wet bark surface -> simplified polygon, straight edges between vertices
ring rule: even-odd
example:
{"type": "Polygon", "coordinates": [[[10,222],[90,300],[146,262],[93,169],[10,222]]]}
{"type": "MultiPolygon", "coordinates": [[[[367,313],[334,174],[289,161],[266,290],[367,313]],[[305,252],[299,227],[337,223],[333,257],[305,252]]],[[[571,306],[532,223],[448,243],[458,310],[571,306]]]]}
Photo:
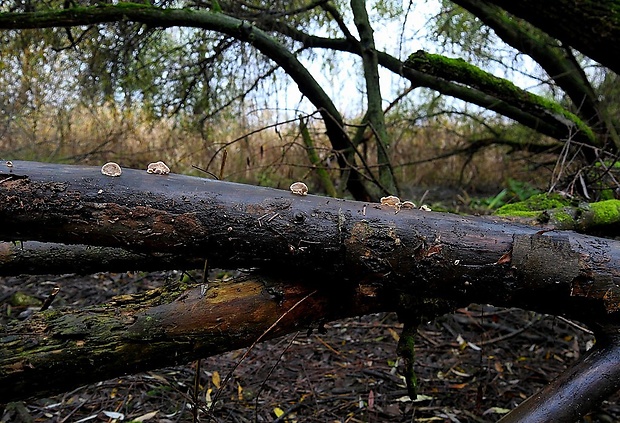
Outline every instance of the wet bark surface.
{"type": "Polygon", "coordinates": [[[167,269],[196,269],[204,266],[204,259],[190,255],[178,256],[162,253],[137,253],[119,248],[94,246],[78,244],[64,244],[29,241],[27,242],[0,242],[0,275],[37,274],[63,274],[69,272],[87,275],[98,272],[116,272],[137,269],[144,271],[167,269]]]}
{"type": "Polygon", "coordinates": [[[212,282],[193,287],[173,284],[138,295],[115,296],[108,304],[77,310],[50,310],[36,313],[23,322],[14,322],[3,329],[4,334],[0,339],[0,397],[7,401],[65,391],[84,384],[132,373],[178,364],[250,345],[260,337],[268,339],[303,328],[316,327],[319,323],[351,315],[361,315],[382,310],[382,305],[376,295],[370,295],[367,289],[349,292],[346,303],[291,280],[287,285],[262,278],[241,277],[227,282],[212,282]]]}
{"type": "Polygon", "coordinates": [[[381,285],[395,292],[428,297],[439,297],[464,304],[478,302],[516,306],[586,320],[608,319],[619,307],[620,244],[612,240],[512,224],[486,218],[401,209],[383,205],[312,196],[300,196],[284,191],[171,174],[164,176],[128,169],[118,178],[102,176],[98,168],[15,162],[12,168],[0,169],[0,218],[5,224],[0,227],[0,237],[5,240],[31,240],[98,245],[123,248],[133,252],[201,256],[214,266],[230,268],[257,268],[264,273],[291,275],[314,275],[313,284],[327,279],[331,291],[361,283],[381,285]]]}

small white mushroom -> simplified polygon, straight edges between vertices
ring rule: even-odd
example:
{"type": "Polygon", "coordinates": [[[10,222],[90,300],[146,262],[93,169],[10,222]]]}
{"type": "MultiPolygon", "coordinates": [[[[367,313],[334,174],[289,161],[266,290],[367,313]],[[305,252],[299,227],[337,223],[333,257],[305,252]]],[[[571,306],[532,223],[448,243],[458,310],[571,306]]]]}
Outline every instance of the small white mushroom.
{"type": "Polygon", "coordinates": [[[387,205],[393,207],[400,207],[400,200],[398,197],[390,195],[391,196],[383,197],[380,199],[381,205],[387,205]]]}
{"type": "Polygon", "coordinates": [[[157,161],[159,162],[150,163],[147,168],[147,173],[152,174],[166,175],[170,173],[170,169],[169,168],[163,161],[157,161]]]}
{"type": "Polygon", "coordinates": [[[6,166],[10,168],[14,167],[13,166],[13,163],[10,161],[6,161],[6,166]]]}
{"type": "Polygon", "coordinates": [[[420,210],[425,211],[431,211],[431,208],[424,204],[424,206],[423,204],[420,208],[420,210]]]}
{"type": "Polygon", "coordinates": [[[108,162],[102,166],[101,171],[102,174],[107,176],[116,177],[120,176],[122,172],[121,167],[116,163],[112,162],[108,162]]]}
{"type": "Polygon", "coordinates": [[[308,188],[306,184],[302,182],[296,182],[292,184],[291,183],[290,189],[293,194],[304,196],[308,194],[308,188]]]}
{"type": "Polygon", "coordinates": [[[402,209],[412,209],[416,208],[416,204],[410,201],[405,201],[400,204],[400,205],[402,209]]]}

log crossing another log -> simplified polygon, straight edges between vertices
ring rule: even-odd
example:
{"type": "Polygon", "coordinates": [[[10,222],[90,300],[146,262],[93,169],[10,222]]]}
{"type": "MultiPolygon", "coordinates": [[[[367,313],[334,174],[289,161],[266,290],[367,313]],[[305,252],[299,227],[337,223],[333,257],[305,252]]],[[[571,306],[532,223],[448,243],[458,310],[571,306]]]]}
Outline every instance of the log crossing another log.
{"type": "MultiPolygon", "coordinates": [[[[56,165],[16,161],[12,167],[0,167],[0,240],[92,245],[144,256],[165,255],[168,267],[187,262],[187,257],[219,267],[252,269],[253,274],[235,281],[206,283],[196,286],[173,285],[135,297],[120,297],[105,305],[79,310],[46,310],[4,329],[0,342],[0,395],[5,401],[66,390],[84,383],[179,363],[240,347],[332,319],[380,311],[396,311],[408,324],[422,318],[431,318],[472,302],[518,307],[574,318],[590,325],[597,333],[597,349],[575,368],[575,383],[559,378],[559,384],[581,390],[584,399],[565,415],[576,416],[619,387],[614,381],[600,382],[599,367],[609,374],[620,374],[617,361],[620,300],[620,242],[565,231],[514,224],[492,218],[463,216],[336,199],[173,174],[157,175],[126,168],[120,177],[104,177],[96,167],[56,165]]],[[[547,404],[546,410],[562,409],[561,398],[547,390],[510,415],[514,422],[538,421],[540,404],[547,404]]],[[[78,271],[79,265],[66,268],[66,272],[78,271]]]]}
{"type": "Polygon", "coordinates": [[[311,195],[298,196],[286,191],[172,174],[164,176],[126,168],[120,177],[106,177],[95,167],[53,165],[18,161],[10,168],[0,168],[0,239],[7,241],[31,240],[123,248],[137,253],[185,255],[208,259],[211,266],[233,268],[258,268],[261,272],[282,275],[315,275],[314,282],[322,279],[339,282],[330,289],[360,283],[384,285],[395,291],[456,301],[461,304],[480,302],[521,307],[551,314],[561,314],[588,322],[607,318],[620,309],[620,245],[617,241],[508,223],[495,219],[396,208],[385,205],[342,200],[311,195]]]}

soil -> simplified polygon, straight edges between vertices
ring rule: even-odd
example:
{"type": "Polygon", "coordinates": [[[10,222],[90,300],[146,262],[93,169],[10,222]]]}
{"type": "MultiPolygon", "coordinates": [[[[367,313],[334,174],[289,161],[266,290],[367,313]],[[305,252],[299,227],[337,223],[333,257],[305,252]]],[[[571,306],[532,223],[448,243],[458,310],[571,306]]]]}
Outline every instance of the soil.
{"type": "MultiPolygon", "coordinates": [[[[578,324],[554,317],[516,309],[502,309],[486,305],[472,305],[420,326],[416,343],[416,369],[419,385],[418,398],[409,398],[402,374],[403,366],[396,354],[396,344],[402,326],[394,314],[377,314],[333,322],[325,326],[326,333],[296,333],[255,346],[244,361],[239,361],[245,350],[234,351],[178,367],[161,369],[101,382],[53,397],[5,405],[1,422],[105,422],[122,421],[178,422],[494,422],[581,357],[592,344],[593,337],[578,324]],[[200,386],[194,395],[196,378],[200,386]]],[[[115,295],[135,293],[161,285],[168,279],[183,277],[179,272],[46,276],[0,277],[0,324],[28,315],[26,301],[15,307],[15,293],[24,294],[21,299],[44,300],[55,286],[61,287],[53,307],[78,307],[105,302],[115,295]]],[[[620,422],[620,398],[617,394],[584,418],[585,422],[620,422]]]]}

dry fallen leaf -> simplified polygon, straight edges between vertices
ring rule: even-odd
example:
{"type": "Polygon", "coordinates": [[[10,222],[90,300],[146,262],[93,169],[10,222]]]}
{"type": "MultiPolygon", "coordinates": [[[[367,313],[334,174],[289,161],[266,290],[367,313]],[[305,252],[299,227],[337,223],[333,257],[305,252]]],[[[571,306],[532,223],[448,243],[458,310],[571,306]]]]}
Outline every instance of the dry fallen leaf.
{"type": "Polygon", "coordinates": [[[160,410],[155,410],[157,411],[153,411],[140,416],[132,419],[132,422],[143,422],[151,419],[156,416],[159,411],[160,410]]]}
{"type": "Polygon", "coordinates": [[[220,372],[214,371],[212,375],[212,382],[214,386],[218,389],[220,389],[221,379],[219,373],[220,372]]]}

